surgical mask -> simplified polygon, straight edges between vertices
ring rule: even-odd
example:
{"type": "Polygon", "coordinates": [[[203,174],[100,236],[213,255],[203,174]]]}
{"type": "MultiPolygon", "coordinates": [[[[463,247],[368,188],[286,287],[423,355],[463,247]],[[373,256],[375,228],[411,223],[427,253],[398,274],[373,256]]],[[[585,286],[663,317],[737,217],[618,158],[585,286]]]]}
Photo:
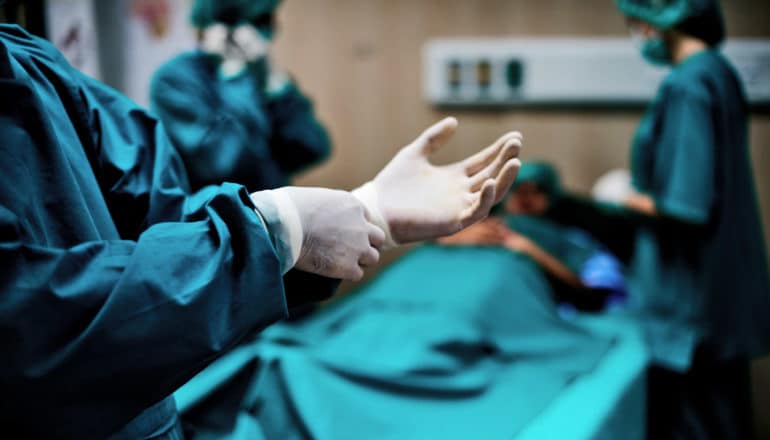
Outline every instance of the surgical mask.
{"type": "Polygon", "coordinates": [[[667,65],[671,64],[673,58],[669,48],[660,32],[656,31],[654,36],[650,37],[644,36],[641,31],[631,27],[631,38],[635,45],[646,60],[652,64],[657,65],[667,65]]]}

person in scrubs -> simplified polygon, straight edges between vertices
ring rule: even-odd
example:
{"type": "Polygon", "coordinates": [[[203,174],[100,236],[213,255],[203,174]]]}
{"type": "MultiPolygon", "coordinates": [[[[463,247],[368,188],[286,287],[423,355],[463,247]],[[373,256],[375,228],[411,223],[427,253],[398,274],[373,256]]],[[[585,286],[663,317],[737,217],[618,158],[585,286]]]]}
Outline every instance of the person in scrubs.
{"type": "Polygon", "coordinates": [[[151,85],[151,108],[158,116],[186,165],[193,188],[229,181],[240,183],[251,191],[276,188],[288,184],[290,176],[326,158],[330,151],[329,136],[314,115],[311,103],[286,73],[278,68],[268,54],[276,31],[275,12],[280,0],[195,0],[190,18],[198,31],[199,49],[176,56],[165,64],[154,75],[151,85]]]}
{"type": "Polygon", "coordinates": [[[5,438],[86,439],[182,439],[172,392],[243,339],[286,317],[291,307],[330,296],[340,279],[360,280],[365,267],[376,263],[383,248],[453,233],[483,218],[511,185],[519,168],[520,133],[508,133],[485,149],[453,165],[433,166],[428,157],[451,137],[458,124],[452,117],[435,124],[397,154],[376,177],[354,192],[317,188],[284,187],[250,194],[243,186],[227,183],[191,190],[186,170],[157,119],[124,96],[73,69],[52,45],[13,25],[0,25],[0,263],[0,344],[4,350],[0,366],[0,434],[5,438]],[[292,289],[296,278],[313,277],[315,289],[292,289]]]}
{"type": "Polygon", "coordinates": [[[622,208],[604,205],[591,207],[576,198],[565,198],[551,210],[551,217],[582,226],[612,241],[631,236],[629,251],[631,299],[647,335],[654,363],[649,372],[649,438],[752,438],[749,358],[767,353],[770,348],[770,286],[768,266],[748,148],[748,113],[746,96],[734,68],[718,50],[726,32],[720,6],[716,0],[617,0],[618,8],[624,16],[645,60],[671,68],[644,116],[633,141],[631,164],[633,192],[622,208]]]}

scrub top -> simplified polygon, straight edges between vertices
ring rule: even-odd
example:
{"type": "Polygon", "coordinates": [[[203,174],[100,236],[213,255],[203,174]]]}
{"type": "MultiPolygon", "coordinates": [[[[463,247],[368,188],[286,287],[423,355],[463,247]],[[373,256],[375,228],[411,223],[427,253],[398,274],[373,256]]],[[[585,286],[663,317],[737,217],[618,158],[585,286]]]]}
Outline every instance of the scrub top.
{"type": "Polygon", "coordinates": [[[231,78],[221,78],[217,71],[220,59],[197,50],[179,55],[165,64],[156,72],[151,84],[151,104],[185,163],[193,189],[206,185],[228,181],[240,183],[252,191],[274,188],[287,185],[291,175],[327,157],[330,151],[330,142],[326,132],[314,116],[311,103],[291,82],[285,89],[274,94],[266,94],[254,66],[231,78]]]}
{"type": "Polygon", "coordinates": [[[655,359],[666,366],[679,370],[688,369],[695,346],[703,344],[720,359],[766,353],[770,347],[770,282],[748,147],[746,98],[734,70],[717,50],[707,50],[692,56],[672,69],[646,113],[635,137],[632,152],[632,175],[635,189],[654,198],[661,220],[642,223],[637,231],[630,283],[632,301],[641,312],[655,359]]]}
{"type": "Polygon", "coordinates": [[[157,120],[125,97],[71,68],[53,46],[16,26],[0,25],[0,262],[0,390],[0,438],[105,438],[145,411],[147,425],[132,423],[130,439],[146,438],[164,425],[173,425],[174,405],[166,397],[237,342],[287,315],[287,304],[275,242],[256,214],[248,193],[241,185],[221,184],[191,194],[185,170],[157,120]],[[166,412],[166,421],[147,413],[148,408],[166,412]]]}

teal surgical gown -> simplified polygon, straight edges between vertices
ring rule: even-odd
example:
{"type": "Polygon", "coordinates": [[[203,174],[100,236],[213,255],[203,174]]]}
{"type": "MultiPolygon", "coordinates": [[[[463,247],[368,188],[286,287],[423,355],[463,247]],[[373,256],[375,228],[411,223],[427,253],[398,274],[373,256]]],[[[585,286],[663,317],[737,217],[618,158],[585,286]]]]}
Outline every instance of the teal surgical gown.
{"type": "Polygon", "coordinates": [[[656,364],[681,372],[689,368],[696,347],[706,347],[717,361],[766,354],[770,349],[770,279],[748,147],[748,114],[745,96],[735,71],[717,50],[707,50],[694,55],[672,69],[646,113],[634,139],[631,164],[634,187],[654,199],[660,217],[650,218],[610,205],[592,205],[575,197],[564,196],[549,214],[552,218],[580,226],[605,241],[630,262],[629,281],[632,307],[638,312],[656,364]]]}
{"type": "Polygon", "coordinates": [[[179,55],[160,68],[152,80],[151,89],[152,110],[157,114],[182,157],[187,168],[193,188],[227,181],[240,183],[252,191],[268,189],[286,185],[291,175],[323,159],[330,153],[330,143],[326,131],[315,118],[310,101],[292,84],[274,96],[267,96],[253,66],[234,78],[220,78],[217,72],[219,60],[198,50],[179,55]]]}
{"type": "Polygon", "coordinates": [[[767,353],[770,348],[770,280],[748,148],[748,120],[746,99],[735,71],[717,50],[706,50],[687,59],[671,71],[640,124],[632,149],[632,175],[635,188],[653,198],[663,220],[645,225],[638,230],[633,261],[632,293],[638,308],[642,310],[654,357],[665,365],[678,369],[687,369],[696,345],[705,344],[720,359],[767,353]]]}
{"type": "Polygon", "coordinates": [[[0,438],[102,439],[129,423],[121,438],[141,439],[161,433],[174,423],[175,405],[167,396],[237,342],[287,315],[287,297],[273,238],[264,228],[244,187],[232,184],[210,186],[189,194],[187,174],[158,121],[122,95],[72,69],[52,46],[15,26],[1,25],[0,30],[0,263],[0,390],[0,438]]]}

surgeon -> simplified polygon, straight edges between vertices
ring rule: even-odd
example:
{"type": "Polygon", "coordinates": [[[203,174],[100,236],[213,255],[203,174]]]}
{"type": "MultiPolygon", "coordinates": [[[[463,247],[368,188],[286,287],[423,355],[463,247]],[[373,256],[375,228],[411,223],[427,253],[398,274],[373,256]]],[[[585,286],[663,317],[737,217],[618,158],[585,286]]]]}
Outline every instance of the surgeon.
{"type": "Polygon", "coordinates": [[[280,0],[195,0],[191,16],[193,25],[198,29],[199,49],[179,55],[164,65],[154,75],[151,85],[151,104],[185,163],[193,189],[226,181],[241,183],[250,191],[270,189],[288,184],[290,176],[325,158],[330,153],[330,142],[326,132],[314,116],[311,103],[300,91],[289,75],[277,67],[269,55],[276,29],[275,12],[280,0]]]}
{"type": "Polygon", "coordinates": [[[331,294],[337,279],[360,279],[364,268],[377,262],[380,249],[452,233],[481,219],[510,186],[519,168],[520,134],[510,132],[485,149],[460,162],[440,167],[432,165],[427,158],[451,137],[458,123],[450,117],[432,126],[405,148],[371,181],[352,193],[327,189],[287,187],[252,193],[240,185],[225,183],[191,191],[187,175],[161,124],[150,114],[120,94],[74,70],[51,45],[14,25],[0,25],[0,226],[0,345],[3,349],[0,365],[0,435],[4,438],[83,439],[182,439],[171,392],[244,338],[285,317],[288,308],[331,294]],[[319,276],[315,291],[290,289],[290,278],[319,276]]]}
{"type": "Polygon", "coordinates": [[[748,148],[748,116],[746,96],[735,70],[718,49],[725,37],[725,27],[719,3],[715,0],[616,0],[643,57],[652,64],[671,67],[644,116],[633,141],[631,163],[632,182],[635,192],[625,201],[625,209],[589,209],[576,199],[566,199],[553,208],[552,216],[596,230],[622,230],[631,224],[634,231],[631,258],[631,297],[645,329],[655,364],[649,371],[649,437],[707,439],[752,438],[749,369],[749,358],[767,353],[770,348],[770,280],[748,148]],[[611,215],[611,221],[592,215],[592,211],[611,215]]]}

